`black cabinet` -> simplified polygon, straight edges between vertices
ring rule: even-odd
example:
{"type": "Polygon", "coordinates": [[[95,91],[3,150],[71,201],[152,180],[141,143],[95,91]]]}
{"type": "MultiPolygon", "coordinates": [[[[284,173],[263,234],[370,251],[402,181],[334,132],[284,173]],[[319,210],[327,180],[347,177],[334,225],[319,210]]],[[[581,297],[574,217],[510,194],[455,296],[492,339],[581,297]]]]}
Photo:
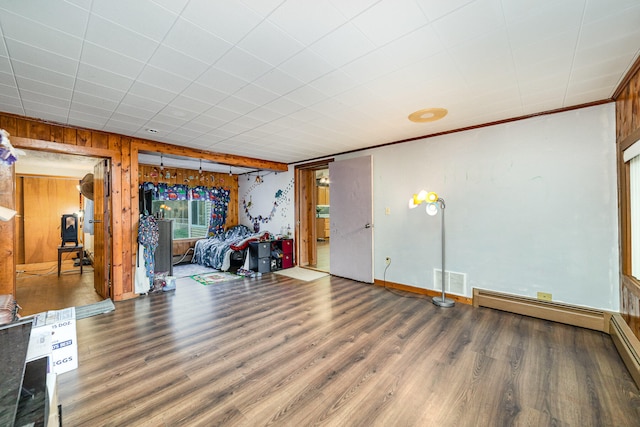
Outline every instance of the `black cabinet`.
{"type": "Polygon", "coordinates": [[[155,251],[155,260],[154,273],[158,274],[165,273],[171,277],[173,274],[173,260],[172,239],[173,221],[164,219],[157,220],[159,232],[158,241],[158,245],[155,251]]]}

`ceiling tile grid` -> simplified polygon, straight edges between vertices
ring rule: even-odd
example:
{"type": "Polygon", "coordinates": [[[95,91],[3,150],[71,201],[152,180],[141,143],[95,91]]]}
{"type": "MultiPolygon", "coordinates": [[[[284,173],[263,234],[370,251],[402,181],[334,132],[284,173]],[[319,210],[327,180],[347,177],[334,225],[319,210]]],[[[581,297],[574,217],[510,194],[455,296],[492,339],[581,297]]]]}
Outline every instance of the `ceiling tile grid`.
{"type": "Polygon", "coordinates": [[[229,0],[221,3],[204,0],[8,0],[0,3],[0,111],[175,144],[270,160],[294,162],[484,123],[609,99],[640,51],[640,2],[633,0],[602,1],[596,0],[448,0],[229,0]],[[419,124],[408,122],[407,116],[418,109],[442,107],[450,111],[441,121],[419,124]]]}

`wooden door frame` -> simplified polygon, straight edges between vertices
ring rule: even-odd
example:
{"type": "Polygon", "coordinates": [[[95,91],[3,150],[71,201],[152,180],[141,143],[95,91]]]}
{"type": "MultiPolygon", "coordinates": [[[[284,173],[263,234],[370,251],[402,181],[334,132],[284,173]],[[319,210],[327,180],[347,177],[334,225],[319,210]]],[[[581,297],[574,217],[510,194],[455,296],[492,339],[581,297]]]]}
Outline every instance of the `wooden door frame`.
{"type": "Polygon", "coordinates": [[[335,160],[331,158],[315,162],[296,165],[294,169],[294,186],[295,196],[294,200],[295,208],[295,230],[296,252],[295,256],[299,266],[306,267],[317,264],[317,236],[315,224],[315,208],[317,197],[315,190],[315,171],[323,169],[328,169],[328,165],[335,160]],[[303,184],[310,182],[311,178],[312,173],[314,186],[303,184]],[[305,199],[312,202],[304,205],[305,199]]]}
{"type": "MultiPolygon", "coordinates": [[[[28,138],[12,136],[11,141],[12,145],[16,148],[53,153],[76,155],[106,159],[110,159],[110,175],[111,173],[109,202],[112,212],[121,210],[121,201],[113,197],[114,189],[119,183],[114,182],[120,175],[120,169],[121,157],[120,153],[109,149],[89,147],[58,143],[28,138]]],[[[104,272],[109,275],[110,281],[114,276],[114,266],[117,260],[122,267],[122,251],[115,251],[115,244],[111,244],[111,250],[109,256],[112,261],[108,272],[104,272]],[[119,257],[116,252],[120,252],[119,257]]],[[[120,241],[122,232],[121,227],[113,227],[113,218],[110,218],[111,242],[120,241]]],[[[14,265],[13,283],[12,287],[14,296],[16,293],[16,274],[14,265]]],[[[14,200],[15,198],[15,166],[14,168],[13,178],[14,192],[14,200]]],[[[15,252],[14,254],[14,264],[15,262],[15,252]]]]}

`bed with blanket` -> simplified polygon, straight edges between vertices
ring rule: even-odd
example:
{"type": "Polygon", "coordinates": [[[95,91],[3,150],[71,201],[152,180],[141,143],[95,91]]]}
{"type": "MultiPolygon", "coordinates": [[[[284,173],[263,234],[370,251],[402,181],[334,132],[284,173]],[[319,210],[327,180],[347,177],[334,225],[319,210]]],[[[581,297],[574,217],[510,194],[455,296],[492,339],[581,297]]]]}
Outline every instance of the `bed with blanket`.
{"type": "Polygon", "coordinates": [[[265,240],[269,239],[269,232],[265,231],[256,234],[247,227],[243,225],[237,225],[230,228],[221,235],[196,241],[192,262],[217,269],[221,271],[226,271],[230,269],[232,255],[240,253],[241,259],[243,259],[247,248],[250,242],[254,241],[265,240]]]}

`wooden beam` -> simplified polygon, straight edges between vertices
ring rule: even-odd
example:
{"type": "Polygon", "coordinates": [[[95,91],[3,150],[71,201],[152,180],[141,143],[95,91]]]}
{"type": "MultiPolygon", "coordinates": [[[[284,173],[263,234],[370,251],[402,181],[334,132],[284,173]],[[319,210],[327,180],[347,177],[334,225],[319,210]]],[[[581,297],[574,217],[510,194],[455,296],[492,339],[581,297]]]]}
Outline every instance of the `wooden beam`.
{"type": "Polygon", "coordinates": [[[212,152],[188,147],[179,146],[144,140],[134,140],[133,144],[139,152],[149,152],[195,158],[209,161],[225,165],[276,171],[287,171],[289,166],[285,163],[221,153],[212,152]]]}
{"type": "Polygon", "coordinates": [[[86,146],[74,145],[40,140],[15,136],[11,136],[11,142],[14,147],[19,148],[67,154],[83,155],[87,156],[111,158],[114,154],[114,151],[104,148],[97,148],[86,146]]]}

